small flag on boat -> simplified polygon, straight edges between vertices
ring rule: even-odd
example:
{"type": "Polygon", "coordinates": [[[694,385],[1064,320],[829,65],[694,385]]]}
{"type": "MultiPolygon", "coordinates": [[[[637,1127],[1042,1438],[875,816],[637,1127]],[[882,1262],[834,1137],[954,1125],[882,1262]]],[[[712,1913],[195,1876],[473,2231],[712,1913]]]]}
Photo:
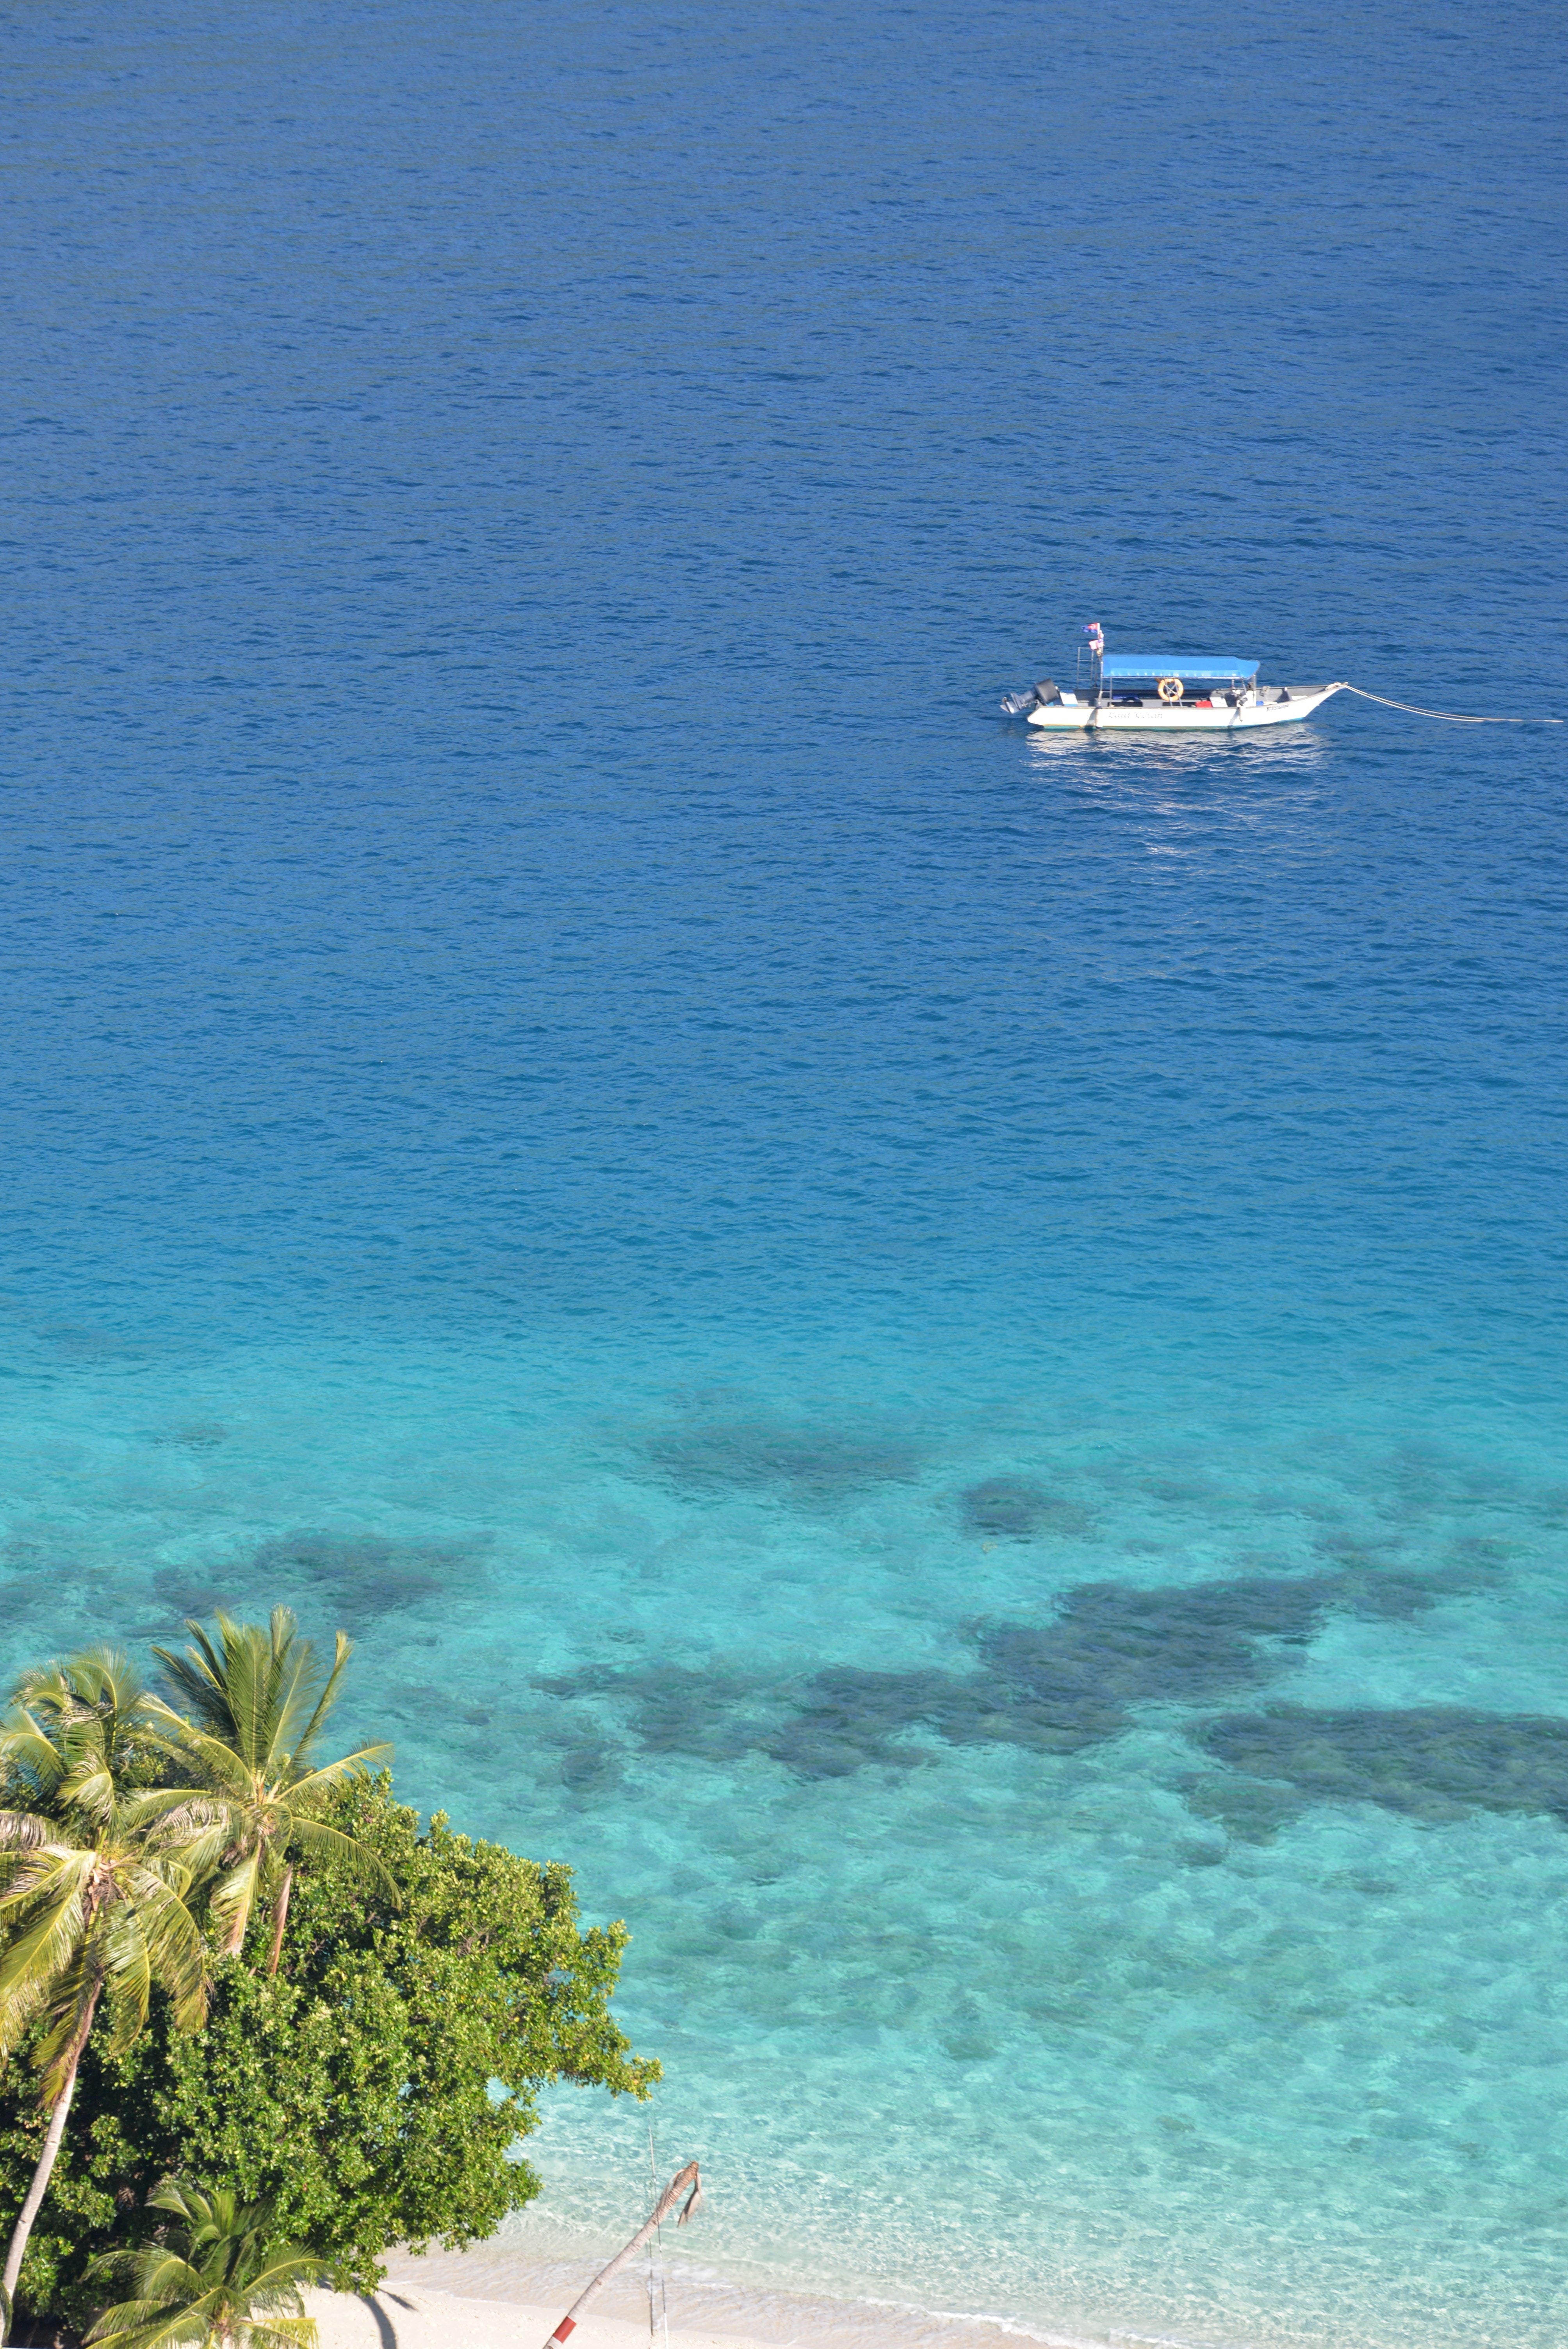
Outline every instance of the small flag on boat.
{"type": "Polygon", "coordinates": [[[1104,638],[1101,624],[1096,621],[1084,625],[1084,633],[1088,639],[1088,648],[1093,656],[1098,658],[1103,655],[1104,638]]]}

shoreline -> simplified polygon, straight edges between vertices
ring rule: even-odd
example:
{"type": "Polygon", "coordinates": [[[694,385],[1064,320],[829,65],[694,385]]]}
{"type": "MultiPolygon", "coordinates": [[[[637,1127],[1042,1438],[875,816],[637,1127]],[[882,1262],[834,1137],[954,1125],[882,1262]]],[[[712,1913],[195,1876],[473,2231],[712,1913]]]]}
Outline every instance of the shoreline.
{"type": "MultiPolygon", "coordinates": [[[[457,2295],[438,2289],[386,2283],[374,2296],[361,2297],[312,2291],[304,2294],[308,2313],[316,2319],[321,2349],[520,2349],[520,2344],[545,2343],[560,2316],[530,2303],[457,2295]]],[[[648,2328],[624,2319],[589,2313],[573,2331],[573,2349],[643,2349],[648,2328]]],[[[742,2337],[672,2325],[669,2341],[686,2349],[752,2349],[742,2337]]]]}
{"type": "MultiPolygon", "coordinates": [[[[520,2258],[497,2245],[458,2253],[392,2256],[383,2285],[371,2298],[312,2291],[305,2300],[320,2328],[321,2349],[543,2349],[555,2327],[602,2262],[593,2260],[520,2258]]],[[[934,2313],[877,2299],[846,2301],[817,2293],[730,2282],[719,2275],[665,2261],[664,2279],[670,2349],[788,2349],[788,2344],[810,2344],[810,2349],[1015,2349],[1021,2341],[1046,2349],[1101,2349],[1109,2337],[1131,2346],[1140,2336],[1129,2332],[1089,2337],[992,2317],[934,2313]]],[[[643,2262],[615,2277],[575,2328],[572,2349],[642,2349],[650,2340],[648,2269],[643,2262]]],[[[653,2336],[663,2344],[662,2322],[653,2336]]]]}

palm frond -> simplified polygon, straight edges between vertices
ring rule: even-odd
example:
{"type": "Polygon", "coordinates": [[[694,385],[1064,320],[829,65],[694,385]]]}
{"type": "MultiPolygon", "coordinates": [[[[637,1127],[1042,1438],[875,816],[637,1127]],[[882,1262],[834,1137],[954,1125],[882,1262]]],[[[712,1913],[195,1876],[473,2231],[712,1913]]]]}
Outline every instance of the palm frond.
{"type": "Polygon", "coordinates": [[[100,1856],[93,1844],[72,1835],[68,1826],[49,1821],[47,1840],[31,1840],[5,1855],[6,1866],[4,1889],[0,1889],[0,1912],[25,1909],[36,1901],[47,1899],[57,1887],[74,1883],[83,1893],[100,1865],[100,1856]]]}
{"type": "Polygon", "coordinates": [[[51,2023],[40,2045],[34,2051],[33,2063],[42,2076],[44,2101],[51,2106],[64,2090],[90,2028],[100,1992],[98,1975],[86,1946],[80,1948],[53,1991],[48,2002],[51,2023]]]}
{"type": "Polygon", "coordinates": [[[139,1868],[133,1887],[137,1930],[144,1940],[150,1972],[170,1997],[176,2027],[183,2031],[197,2029],[205,2022],[209,1984],[205,1946],[198,1925],[179,1892],[139,1868]]]}
{"type": "MultiPolygon", "coordinates": [[[[232,1747],[236,1726],[226,1691],[224,1656],[198,1620],[188,1618],[186,1627],[192,1639],[182,1655],[156,1645],[151,1651],[163,1666],[165,1681],[192,1716],[191,1727],[232,1747]]],[[[155,1699],[161,1715],[170,1712],[160,1699],[155,1699]]],[[[181,1716],[170,1713],[169,1717],[178,1723],[181,1716]]],[[[220,1614],[220,1627],[227,1619],[220,1614]]]]}
{"type": "Polygon", "coordinates": [[[322,1678],[314,1642],[301,1637],[292,1609],[274,1608],[265,1633],[258,1627],[245,1627],[247,1692],[253,1711],[250,1732],[253,1764],[273,1780],[288,1775],[291,1754],[299,1734],[300,1722],[322,1678]]]}
{"type": "Polygon", "coordinates": [[[15,1687],[15,1701],[46,1725],[52,1724],[57,1730],[83,1716],[89,1708],[77,1691],[68,1665],[57,1659],[46,1664],[30,1668],[20,1674],[15,1687]]]}
{"type": "Polygon", "coordinates": [[[157,1889],[174,1894],[177,1899],[185,1899],[196,1878],[183,1849],[160,1849],[140,1842],[120,1846],[115,1853],[116,1876],[121,1898],[154,1897],[157,1889]]]}
{"type": "Polygon", "coordinates": [[[177,1821],[188,1811],[198,1824],[227,1816],[230,1807],[222,1795],[204,1786],[185,1784],[149,1789],[133,1794],[121,1806],[122,1823],[132,1831],[157,1827],[169,1819],[177,1821]]]}
{"type": "Polygon", "coordinates": [[[208,1894],[208,1905],[223,1954],[236,1954],[242,1947],[259,1886],[261,1852],[253,1847],[222,1876],[208,1894]]]}
{"type": "Polygon", "coordinates": [[[191,2244],[266,2232],[273,2222],[274,2199],[267,2197],[250,2206],[241,2206],[234,2188],[219,2185],[207,2189],[182,2176],[165,2174],[147,2196],[147,2207],[171,2214],[185,2222],[182,2230],[191,2244]]]}
{"type": "Polygon", "coordinates": [[[179,2349],[179,2344],[206,2344],[211,2338],[217,2294],[209,2294],[197,2301],[170,2307],[166,2302],[131,2301],[105,2311],[85,2338],[98,2349],[179,2349]]]}
{"type": "Polygon", "coordinates": [[[0,1925],[9,1921],[6,1912],[15,1912],[15,1920],[0,1952],[0,2003],[18,1994],[26,1982],[54,1979],[68,1962],[72,1951],[79,1945],[86,1930],[84,1891],[94,1864],[93,1854],[69,1856],[87,1864],[67,1870],[63,1865],[44,1883],[14,1880],[0,1899],[0,1925]]]}
{"type": "Polygon", "coordinates": [[[46,1999],[47,1983],[25,1983],[12,1995],[0,2003],[0,2068],[23,2040],[46,1999]]]}
{"type": "Polygon", "coordinates": [[[193,1638],[182,1657],[164,1649],[155,1649],[171,1689],[187,1705],[199,1729],[229,1747],[251,1774],[283,1775],[304,1715],[322,1677],[312,1642],[301,1638],[292,1610],[274,1608],[268,1627],[242,1624],[221,1611],[216,1619],[216,1640],[193,1620],[187,1625],[193,1638]]]}
{"type": "Polygon", "coordinates": [[[296,2246],[282,2246],[267,2251],[265,2262],[246,2288],[253,2305],[263,2307],[297,2306],[300,2287],[313,2283],[325,2271],[326,2263],[322,2258],[296,2246]]]}
{"type": "Polygon", "coordinates": [[[164,2307],[177,2295],[196,2300],[207,2288],[207,2280],[176,2251],[156,2244],[117,2248],[90,2261],[88,2275],[126,2276],[130,2280],[135,2303],[155,2310],[164,2307]]]}
{"type": "Polygon", "coordinates": [[[293,1759],[296,1770],[304,1768],[315,1742],[338,1697],[341,1680],[353,1650],[346,1635],[341,1630],[335,1633],[334,1661],[313,1713],[294,1744],[293,1759]]]}
{"type": "Polygon", "coordinates": [[[135,1713],[144,1695],[143,1681],[122,1649],[101,1643],[85,1650],[67,1661],[65,1669],[80,1702],[108,1716],[128,1717],[135,1713]]]}
{"type": "Polygon", "coordinates": [[[231,1800],[244,1800],[253,1797],[258,1775],[222,1735],[183,1720],[158,1699],[162,1750],[200,1781],[213,1795],[231,1800]]]}
{"type": "Polygon", "coordinates": [[[245,2344],[245,2349],[318,2349],[319,2334],[315,2320],[302,2314],[297,2316],[274,2316],[265,2323],[242,2319],[235,2328],[236,2342],[245,2344]]]}
{"type": "Polygon", "coordinates": [[[13,1790],[27,1789],[37,1796],[48,1801],[65,1771],[62,1757],[40,1724],[25,1706],[17,1702],[11,1707],[0,1727],[0,1770],[13,1790]]]}
{"type": "Polygon", "coordinates": [[[145,1727],[145,1690],[143,1682],[121,1649],[100,1645],[83,1651],[48,1670],[47,1682],[57,1713],[57,1727],[63,1730],[94,1720],[100,1725],[107,1744],[111,1748],[145,1727]]]}
{"type": "Polygon", "coordinates": [[[271,2199],[242,2206],[232,2188],[207,2188],[182,2177],[166,2176],[148,2197],[147,2207],[172,2219],[165,2241],[95,2261],[95,2271],[129,2277],[133,2296],[105,2313],[88,2338],[97,2344],[119,2344],[119,2349],[158,2349],[158,2344],[208,2339],[217,2330],[236,2344],[273,2344],[273,2349],[311,2349],[300,2285],[321,2276],[325,2262],[297,2246],[267,2244],[276,2209],[271,2199]]]}
{"type": "Polygon", "coordinates": [[[100,1939],[99,1952],[109,2011],[108,2049],[111,2054],[122,2054],[139,2035],[150,2010],[153,1974],[143,1922],[137,1909],[122,1903],[116,1907],[100,1939]]]}
{"type": "Polygon", "coordinates": [[[250,1769],[264,1768],[268,1742],[269,1685],[273,1661],[269,1644],[259,1627],[242,1625],[222,1613],[218,1619],[223,1653],[223,1688],[231,1717],[234,1746],[250,1769]]]}
{"type": "Polygon", "coordinates": [[[43,1978],[57,1973],[88,1932],[86,1901],[81,1885],[57,1881],[37,1892],[26,1884],[16,1884],[0,1903],[0,1926],[8,1930],[8,1938],[0,1942],[0,2001],[16,1993],[25,1979],[43,1978]]]}
{"type": "Polygon", "coordinates": [[[69,1737],[66,1743],[70,1763],[57,1790],[55,1799],[61,1808],[80,1813],[100,1830],[111,1820],[117,1798],[117,1775],[99,1724],[94,1723],[88,1735],[69,1737]]]}
{"type": "Polygon", "coordinates": [[[192,1882],[211,1875],[233,1840],[234,1806],[203,1791],[175,1788],[136,1796],[121,1806],[121,1821],[128,1834],[145,1836],[149,1857],[176,1861],[192,1882]]]}
{"type": "Polygon", "coordinates": [[[304,1857],[338,1859],[362,1877],[375,1878],[394,1907],[402,1907],[401,1895],[397,1882],[379,1857],[366,1846],[339,1829],[309,1817],[294,1821],[288,1839],[304,1857]]]}
{"type": "MultiPolygon", "coordinates": [[[[292,1610],[281,1607],[273,1609],[268,1629],[274,1671],[271,1692],[271,1736],[267,1754],[267,1772],[273,1777],[288,1774],[296,1764],[300,1744],[309,1741],[309,1725],[302,1732],[301,1722],[320,1684],[322,1673],[314,1641],[301,1638],[292,1610]]],[[[319,1719],[331,1701],[329,1697],[317,1702],[310,1720],[319,1719]]]]}
{"type": "Polygon", "coordinates": [[[0,1811],[0,1847],[24,1850],[35,1850],[51,1846],[58,1831],[54,1822],[37,1813],[8,1809],[0,1811]]]}
{"type": "Polygon", "coordinates": [[[291,1803],[335,1791],[354,1778],[388,1763],[393,1758],[394,1747],[388,1741],[378,1741],[362,1747],[335,1762],[323,1765],[291,1783],[288,1791],[291,1803]]]}

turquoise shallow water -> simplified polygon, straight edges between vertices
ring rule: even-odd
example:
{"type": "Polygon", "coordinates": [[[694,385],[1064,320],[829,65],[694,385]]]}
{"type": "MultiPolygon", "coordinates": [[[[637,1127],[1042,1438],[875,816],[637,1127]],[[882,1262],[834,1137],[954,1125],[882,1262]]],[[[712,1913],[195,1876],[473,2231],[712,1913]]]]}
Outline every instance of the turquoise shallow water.
{"type": "MultiPolygon", "coordinates": [[[[544,1333],[531,1346],[342,1345],[116,1364],[49,1379],[14,1423],[12,1587],[34,1648],[107,1614],[139,1637],[222,1593],[281,1594],[360,1640],[361,1689],[386,1692],[406,1785],[488,1831],[574,1858],[590,1904],[631,1917],[627,2019],[666,2062],[660,2145],[701,2149],[714,2178],[699,2259],[730,2276],[1022,2318],[1075,2334],[1269,2342],[1549,2338],[1561,2318],[1555,2116],[1565,2021],[1551,1948],[1568,1880],[1565,1732],[1532,1722],[1559,1707],[1564,1493],[1552,1414],[1408,1388],[1368,1370],[1324,1392],[1189,1372],[1088,1332],[1065,1349],[956,1322],[830,1344],[815,1331],[544,1333]],[[1050,1497],[1031,1538],[1016,1530],[1035,1490],[1050,1497]]],[[[549,2220],[580,2238],[609,2230],[641,2191],[645,2123],[558,2097],[539,2150],[549,2220]]]]}
{"type": "MultiPolygon", "coordinates": [[[[624,2013],[665,2066],[659,2148],[703,2155],[710,2204],[692,2255],[717,2273],[1110,2338],[1347,2349],[1544,2348],[1563,2338],[1566,1724],[1562,736],[1423,728],[1345,699],[1286,738],[1222,746],[1040,745],[992,713],[1097,613],[1117,641],[1242,642],[1276,678],[1343,676],[1422,703],[1563,697],[1557,82],[1523,13],[1214,17],[1124,11],[1047,32],[1029,12],[343,8],[217,21],[181,6],[17,20],[5,30],[20,96],[7,205],[24,393],[10,417],[16,606],[0,814],[5,1497],[0,1638],[6,1665],[103,1628],[140,1642],[216,1602],[287,1599],[358,1640],[357,1723],[391,1727],[407,1794],[579,1870],[585,1907],[632,1924],[624,2013]]],[[[542,2240],[610,2239],[643,2193],[645,2120],[562,2093],[540,2139],[542,2240]]]]}

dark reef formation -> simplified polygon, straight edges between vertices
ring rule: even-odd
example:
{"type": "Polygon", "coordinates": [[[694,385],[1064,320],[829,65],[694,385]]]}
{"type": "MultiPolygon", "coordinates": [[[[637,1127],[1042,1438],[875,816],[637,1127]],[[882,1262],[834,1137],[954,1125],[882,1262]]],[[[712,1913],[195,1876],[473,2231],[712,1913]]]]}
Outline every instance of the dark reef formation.
{"type": "Polygon", "coordinates": [[[1256,1837],[1311,1803],[1367,1801],[1429,1826],[1460,1820],[1480,1810],[1550,1816],[1568,1825],[1568,1720],[1532,1715],[1495,1715],[1461,1707],[1315,1709],[1278,1704],[1260,1713],[1222,1716],[1193,1730],[1196,1744],[1227,1770],[1185,1787],[1195,1807],[1243,1837],[1256,1837]]]}
{"type": "Polygon", "coordinates": [[[810,1510],[833,1506],[883,1484],[911,1482],[919,1473],[924,1458],[923,1449],[908,1435],[860,1425],[857,1432],[739,1410],[721,1416],[696,1415],[649,1432],[637,1446],[641,1462],[665,1484],[696,1497],[724,1492],[773,1495],[810,1510]]]}
{"type": "MultiPolygon", "coordinates": [[[[1010,1744],[1047,1754],[1074,1754],[1123,1734],[1145,1707],[1175,1708],[1191,1717],[1181,1725],[1215,1767],[1182,1780],[1192,1808],[1245,1839],[1266,1837],[1309,1803],[1368,1801],[1432,1825],[1481,1809],[1546,1814],[1568,1820],[1568,1722],[1457,1709],[1315,1711],[1284,1704],[1245,1713],[1214,1711],[1268,1687],[1335,1612],[1406,1619],[1489,1578],[1488,1563],[1478,1558],[1421,1577],[1362,1564],[1309,1577],[1246,1575],[1191,1585],[1085,1584],[1068,1591],[1047,1624],[991,1623],[969,1627],[972,1669],[830,1667],[784,1683],[732,1668],[597,1665],[539,1683],[552,1699],[591,1700],[642,1753],[731,1762],[748,1753],[763,1754],[806,1781],[841,1777],[870,1765],[912,1768],[930,1759],[934,1744],[1010,1744]]],[[[573,1767],[585,1784],[610,1767],[616,1737],[593,1733],[581,1713],[571,1733],[573,1767]]]]}
{"type": "Polygon", "coordinates": [[[484,1543],[425,1542],[377,1536],[299,1531],[262,1543],[243,1568],[227,1569],[220,1566],[170,1567],[155,1575],[152,1592],[159,1606],[177,1617],[209,1615],[215,1608],[243,1609],[257,1603],[249,1594],[265,1591],[273,1601],[326,1612],[330,1619],[356,1633],[380,1616],[441,1599],[458,1588],[469,1588],[480,1569],[484,1543]]]}
{"type": "Polygon", "coordinates": [[[967,1531],[987,1537],[1028,1540],[1046,1535],[1083,1537],[1093,1529],[1089,1514],[1074,1503],[1027,1478],[999,1475],[967,1487],[960,1496],[961,1519],[967,1531]]]}

